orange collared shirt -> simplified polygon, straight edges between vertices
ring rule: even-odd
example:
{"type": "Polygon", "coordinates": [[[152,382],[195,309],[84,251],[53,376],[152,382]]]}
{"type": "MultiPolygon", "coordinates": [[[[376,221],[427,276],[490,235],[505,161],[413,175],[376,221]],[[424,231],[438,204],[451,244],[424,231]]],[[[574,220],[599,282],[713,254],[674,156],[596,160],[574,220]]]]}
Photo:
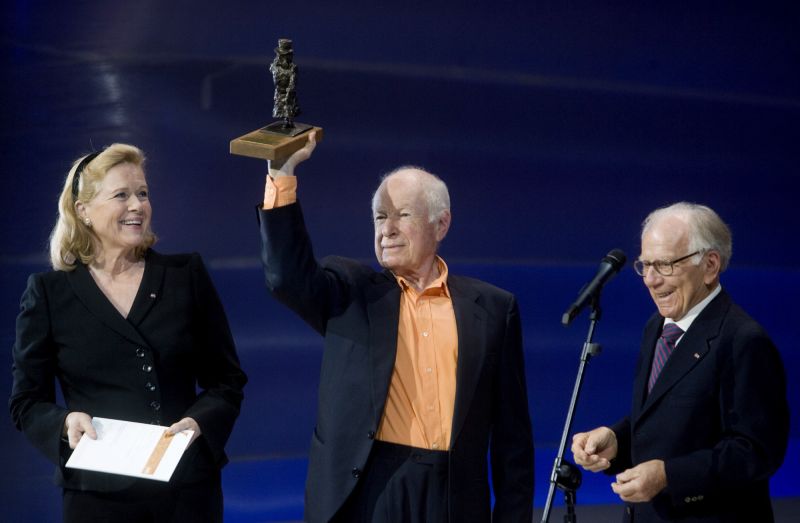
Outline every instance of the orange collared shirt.
{"type": "Polygon", "coordinates": [[[447,286],[448,267],[443,260],[437,257],[440,276],[422,292],[418,292],[401,277],[396,277],[401,289],[401,296],[396,360],[382,419],[377,436],[379,440],[427,449],[449,450],[455,399],[458,347],[457,330],[454,310],[447,286]]]}
{"type": "MultiPolygon", "coordinates": [[[[396,277],[401,293],[396,359],[377,439],[409,446],[438,450],[449,450],[456,389],[456,375],[458,352],[458,337],[454,310],[447,285],[448,268],[443,260],[437,257],[440,276],[423,291],[419,293],[401,277],[396,277]]],[[[281,176],[274,179],[267,175],[263,207],[266,210],[291,204],[296,201],[297,178],[293,176],[281,176]]]]}

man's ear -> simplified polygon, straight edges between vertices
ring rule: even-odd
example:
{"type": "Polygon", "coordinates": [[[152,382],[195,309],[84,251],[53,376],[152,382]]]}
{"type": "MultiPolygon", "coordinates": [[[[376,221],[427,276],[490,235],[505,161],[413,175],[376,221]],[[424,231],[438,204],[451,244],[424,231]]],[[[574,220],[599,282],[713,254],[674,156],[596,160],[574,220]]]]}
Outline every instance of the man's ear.
{"type": "Polygon", "coordinates": [[[704,284],[710,284],[719,278],[721,267],[721,258],[719,252],[712,250],[706,254],[704,264],[704,284]]]}
{"type": "Polygon", "coordinates": [[[450,210],[446,210],[442,212],[437,220],[436,227],[436,238],[437,242],[441,242],[446,235],[449,229],[451,222],[452,217],[450,210]]]}

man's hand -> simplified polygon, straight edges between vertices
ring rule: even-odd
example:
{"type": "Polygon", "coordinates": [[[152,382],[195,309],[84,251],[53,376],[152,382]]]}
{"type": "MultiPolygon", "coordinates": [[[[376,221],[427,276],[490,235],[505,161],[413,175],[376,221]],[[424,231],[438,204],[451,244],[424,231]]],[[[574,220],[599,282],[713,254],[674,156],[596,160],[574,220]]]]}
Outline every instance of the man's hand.
{"type": "Polygon", "coordinates": [[[66,416],[62,432],[62,437],[67,437],[70,449],[75,449],[79,441],[84,433],[88,435],[92,440],[97,438],[96,432],[91,422],[92,417],[83,412],[71,412],[66,416]]]}
{"type": "Polygon", "coordinates": [[[605,470],[610,466],[610,461],[616,457],[618,451],[617,440],[613,431],[607,427],[600,427],[591,431],[582,433],[578,433],[573,436],[573,442],[571,448],[575,462],[587,470],[594,472],[605,470]]]}
{"type": "Polygon", "coordinates": [[[304,147],[296,151],[289,157],[285,159],[268,160],[269,167],[269,175],[274,178],[280,176],[293,176],[295,167],[300,163],[308,159],[311,155],[316,146],[316,131],[311,131],[308,137],[308,141],[304,147]]]}
{"type": "Polygon", "coordinates": [[[617,481],[611,484],[613,492],[619,495],[622,500],[628,502],[647,502],[652,499],[667,486],[667,479],[663,460],[651,460],[624,471],[616,476],[617,481]]]}
{"type": "Polygon", "coordinates": [[[201,434],[201,430],[198,424],[192,417],[186,417],[171,425],[168,430],[170,434],[176,434],[184,430],[193,430],[194,432],[190,441],[189,445],[201,434]]]}

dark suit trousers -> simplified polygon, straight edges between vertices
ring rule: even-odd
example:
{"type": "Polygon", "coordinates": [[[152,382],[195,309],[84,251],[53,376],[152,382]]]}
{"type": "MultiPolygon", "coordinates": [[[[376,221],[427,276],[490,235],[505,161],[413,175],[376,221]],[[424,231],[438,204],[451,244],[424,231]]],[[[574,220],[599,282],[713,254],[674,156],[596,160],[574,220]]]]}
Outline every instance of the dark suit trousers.
{"type": "Polygon", "coordinates": [[[215,478],[197,483],[174,485],[157,481],[143,479],[138,481],[131,487],[122,491],[108,492],[83,491],[70,489],[63,489],[63,523],[84,523],[89,522],[106,523],[223,523],[223,498],[219,473],[215,478]]]}
{"type": "Polygon", "coordinates": [[[362,477],[353,492],[332,521],[340,523],[446,523],[448,519],[448,452],[423,449],[379,441],[375,441],[368,463],[362,477]]]}

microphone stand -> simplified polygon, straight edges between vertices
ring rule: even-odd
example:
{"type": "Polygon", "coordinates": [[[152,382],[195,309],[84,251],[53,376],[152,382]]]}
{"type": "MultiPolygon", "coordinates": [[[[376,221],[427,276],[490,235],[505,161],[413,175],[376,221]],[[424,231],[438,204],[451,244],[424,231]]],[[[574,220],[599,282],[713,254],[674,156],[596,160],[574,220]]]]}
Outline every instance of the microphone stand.
{"type": "Polygon", "coordinates": [[[586,365],[592,357],[601,354],[601,345],[592,342],[595,328],[601,317],[600,294],[599,290],[591,298],[591,306],[590,323],[586,341],[583,346],[578,372],[574,386],[562,435],[550,478],[550,485],[541,523],[548,523],[556,487],[564,491],[566,510],[564,517],[564,523],[578,523],[575,511],[576,493],[582,481],[580,468],[563,458],[568,436],[571,430],[575,409],[582,385],[586,365]]]}

